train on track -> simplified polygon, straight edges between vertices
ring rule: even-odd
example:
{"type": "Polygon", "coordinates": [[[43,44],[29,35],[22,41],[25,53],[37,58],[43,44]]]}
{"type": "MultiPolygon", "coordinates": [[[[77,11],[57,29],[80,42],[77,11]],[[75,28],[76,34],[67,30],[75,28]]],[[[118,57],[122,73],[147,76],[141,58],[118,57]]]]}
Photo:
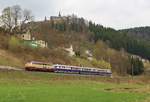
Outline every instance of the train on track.
{"type": "Polygon", "coordinates": [[[94,75],[107,76],[111,76],[112,74],[111,70],[109,69],[92,68],[88,67],[71,66],[67,65],[61,65],[59,64],[51,65],[48,63],[33,61],[32,62],[26,63],[25,66],[25,70],[28,71],[32,71],[47,72],[60,73],[75,74],[79,74],[90,75],[94,75]]]}

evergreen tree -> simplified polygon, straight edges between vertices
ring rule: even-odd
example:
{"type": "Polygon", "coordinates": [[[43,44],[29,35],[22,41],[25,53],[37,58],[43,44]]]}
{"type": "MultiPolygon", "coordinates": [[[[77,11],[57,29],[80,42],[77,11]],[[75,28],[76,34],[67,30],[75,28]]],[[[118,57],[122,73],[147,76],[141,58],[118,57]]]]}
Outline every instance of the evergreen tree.
{"type": "Polygon", "coordinates": [[[128,73],[132,75],[139,75],[143,73],[144,71],[144,67],[143,63],[141,59],[137,57],[130,57],[130,60],[131,66],[128,70],[128,73]]]}

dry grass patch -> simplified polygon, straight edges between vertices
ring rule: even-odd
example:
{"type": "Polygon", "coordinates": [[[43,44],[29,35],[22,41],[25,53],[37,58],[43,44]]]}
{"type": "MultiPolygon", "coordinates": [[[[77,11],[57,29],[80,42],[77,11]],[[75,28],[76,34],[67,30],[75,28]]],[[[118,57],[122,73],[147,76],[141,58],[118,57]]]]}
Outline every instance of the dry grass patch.
{"type": "Polygon", "coordinates": [[[17,58],[12,54],[4,50],[0,50],[0,65],[2,65],[6,66],[4,65],[8,66],[17,67],[21,67],[22,68],[24,64],[23,64],[21,60],[17,58]]]}

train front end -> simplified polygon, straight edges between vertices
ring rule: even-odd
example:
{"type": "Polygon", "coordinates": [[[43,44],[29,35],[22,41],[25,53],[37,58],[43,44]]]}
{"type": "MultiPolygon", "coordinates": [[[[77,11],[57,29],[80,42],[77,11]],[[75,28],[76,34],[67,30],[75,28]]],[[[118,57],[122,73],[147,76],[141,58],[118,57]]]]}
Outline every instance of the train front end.
{"type": "Polygon", "coordinates": [[[25,70],[27,71],[31,71],[44,72],[54,72],[53,67],[48,63],[40,62],[34,61],[32,61],[25,64],[25,70]]]}

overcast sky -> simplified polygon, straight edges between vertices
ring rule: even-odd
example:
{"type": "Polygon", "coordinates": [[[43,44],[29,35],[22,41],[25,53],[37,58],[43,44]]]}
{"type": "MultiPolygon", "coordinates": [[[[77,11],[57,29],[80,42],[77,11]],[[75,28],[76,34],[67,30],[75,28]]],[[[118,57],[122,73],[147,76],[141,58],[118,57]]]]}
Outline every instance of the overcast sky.
{"type": "Polygon", "coordinates": [[[83,17],[87,19],[87,20],[91,20],[99,24],[101,24],[108,27],[112,27],[116,29],[120,29],[133,27],[144,26],[150,26],[150,0],[0,0],[0,11],[2,11],[2,9],[8,6],[17,5],[15,4],[21,5],[22,8],[26,8],[32,10],[32,12],[37,20],[42,19],[42,21],[46,15],[48,17],[54,15],[58,15],[58,13],[60,10],[62,14],[65,15],[74,13],[80,17],[83,17]]]}

